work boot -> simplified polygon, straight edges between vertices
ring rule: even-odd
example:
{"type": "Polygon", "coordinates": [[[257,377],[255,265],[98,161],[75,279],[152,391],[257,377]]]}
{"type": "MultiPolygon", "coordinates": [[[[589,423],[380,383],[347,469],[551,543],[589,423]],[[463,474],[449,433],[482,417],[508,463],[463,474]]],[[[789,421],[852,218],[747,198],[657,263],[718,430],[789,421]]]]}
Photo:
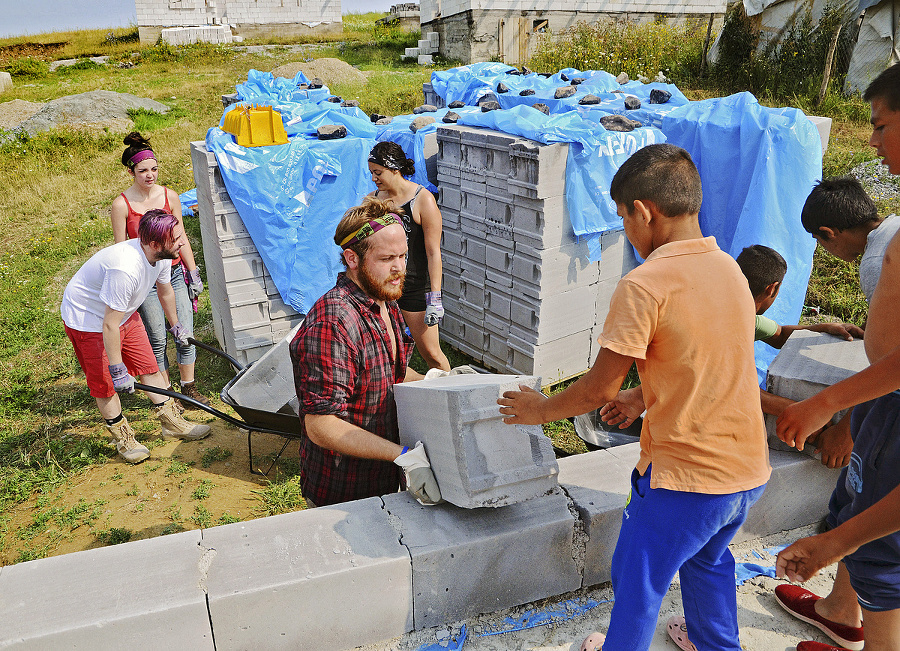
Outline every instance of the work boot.
{"type": "MultiPolygon", "coordinates": [[[[194,382],[187,383],[186,382],[181,384],[181,393],[187,397],[191,398],[199,402],[205,406],[210,406],[210,401],[197,390],[194,382]]],[[[199,409],[196,405],[186,401],[181,403],[184,409],[194,410],[199,409]]]]}
{"type": "Polygon", "coordinates": [[[116,446],[118,454],[129,463],[135,464],[147,459],[150,455],[148,448],[136,441],[134,432],[127,420],[123,417],[121,421],[113,425],[107,425],[105,426],[111,438],[111,440],[116,446]]]}
{"type": "Polygon", "coordinates": [[[173,398],[169,398],[161,405],[154,407],[154,411],[162,426],[162,434],[164,439],[176,438],[184,440],[198,440],[210,435],[210,426],[203,424],[194,424],[189,422],[178,412],[173,398]]]}
{"type": "MultiPolygon", "coordinates": [[[[184,414],[185,410],[184,406],[180,400],[175,400],[176,411],[177,410],[179,414],[184,414]]],[[[173,386],[171,383],[165,388],[169,391],[175,391],[173,386]]]]}

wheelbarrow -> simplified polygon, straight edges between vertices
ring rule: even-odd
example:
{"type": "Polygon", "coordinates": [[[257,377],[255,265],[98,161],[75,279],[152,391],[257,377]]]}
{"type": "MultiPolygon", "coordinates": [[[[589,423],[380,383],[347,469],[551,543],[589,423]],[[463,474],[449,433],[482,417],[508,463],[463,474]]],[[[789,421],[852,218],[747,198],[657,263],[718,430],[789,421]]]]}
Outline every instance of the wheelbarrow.
{"type": "Polygon", "coordinates": [[[285,368],[291,368],[287,347],[299,326],[299,324],[280,342],[267,352],[263,358],[251,364],[243,365],[225,352],[189,337],[187,342],[227,360],[238,373],[221,389],[220,398],[239,415],[240,420],[178,392],[153,387],[135,382],[135,388],[180,400],[187,403],[239,428],[247,431],[247,440],[250,471],[253,475],[267,476],[292,440],[298,440],[301,436],[301,423],[298,415],[291,406],[292,399],[296,400],[292,378],[280,377],[281,382],[253,388],[254,372],[267,367],[267,361],[280,368],[283,377],[285,368]],[[256,470],[253,465],[252,438],[255,433],[273,434],[285,438],[284,443],[266,471],[256,470]],[[258,397],[257,404],[247,404],[247,397],[258,397]],[[274,410],[270,407],[280,401],[282,406],[274,410]]]}

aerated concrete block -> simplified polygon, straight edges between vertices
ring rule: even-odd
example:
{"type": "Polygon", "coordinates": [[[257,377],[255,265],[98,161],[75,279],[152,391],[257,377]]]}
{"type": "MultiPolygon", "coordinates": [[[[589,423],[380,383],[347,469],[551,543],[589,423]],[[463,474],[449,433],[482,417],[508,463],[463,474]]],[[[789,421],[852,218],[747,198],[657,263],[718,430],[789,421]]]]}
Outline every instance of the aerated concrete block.
{"type": "Polygon", "coordinates": [[[500,507],[534,498],[556,489],[558,468],[550,439],[545,436],[540,426],[506,425],[502,420],[497,401],[505,391],[517,389],[521,383],[540,389],[540,377],[474,374],[453,376],[394,385],[401,442],[411,447],[418,441],[423,442],[444,500],[467,509],[487,506],[500,507]]]}
{"type": "Polygon", "coordinates": [[[830,137],[830,133],[832,124],[832,119],[828,117],[812,116],[807,116],[810,121],[815,125],[819,133],[821,140],[823,155],[827,148],[830,137]]]}
{"type": "Polygon", "coordinates": [[[200,546],[201,532],[196,530],[182,533],[21,563],[3,568],[0,580],[0,647],[13,646],[18,649],[166,649],[215,649],[206,605],[204,549],[200,546]]]}
{"type": "Polygon", "coordinates": [[[229,388],[228,395],[239,405],[270,412],[281,412],[291,400],[297,398],[292,365],[289,350],[289,345],[300,326],[299,324],[267,351],[265,355],[244,370],[229,388]]]}
{"type": "Polygon", "coordinates": [[[398,522],[403,543],[408,549],[412,560],[414,620],[416,630],[431,627],[506,608],[574,590],[581,586],[580,565],[572,550],[575,522],[566,497],[557,491],[549,495],[498,509],[460,509],[450,504],[422,507],[405,492],[384,496],[385,508],[398,522]]]}
{"type": "Polygon", "coordinates": [[[612,280],[616,281],[638,266],[638,262],[631,244],[626,237],[623,229],[605,231],[601,235],[601,247],[600,280],[612,280]]]}
{"type": "Polygon", "coordinates": [[[767,536],[779,532],[817,523],[828,514],[828,504],[840,473],[840,469],[830,469],[822,465],[819,460],[791,452],[770,450],[770,461],[772,474],[760,499],[751,507],[747,519],[735,536],[734,543],[767,536]]]}
{"type": "Polygon", "coordinates": [[[510,166],[509,191],[516,195],[531,199],[542,199],[565,194],[565,176],[568,147],[567,143],[556,143],[547,145],[533,141],[522,139],[510,145],[510,166]]]}
{"type": "Polygon", "coordinates": [[[0,93],[2,93],[13,88],[13,84],[10,72],[0,72],[0,93]]]}
{"type": "MultiPolygon", "coordinates": [[[[215,552],[206,581],[210,616],[215,632],[217,650],[292,649],[341,650],[401,635],[413,629],[413,603],[409,554],[401,544],[378,497],[206,529],[202,545],[215,552]]],[[[170,648],[188,648],[183,643],[170,648]]]]}
{"type": "Polygon", "coordinates": [[[560,473],[559,477],[560,485],[573,502],[583,523],[586,536],[584,555],[584,586],[596,585],[610,580],[611,560],[621,526],[622,515],[631,486],[630,477],[639,457],[639,443],[632,443],[611,449],[570,456],[559,460],[560,473]]]}
{"type": "Polygon", "coordinates": [[[568,335],[593,328],[595,319],[597,283],[540,299],[533,299],[521,293],[512,296],[510,319],[512,325],[511,332],[520,339],[536,344],[543,344],[568,335]]]}
{"type": "MultiPolygon", "coordinates": [[[[769,367],[767,378],[768,392],[797,401],[803,400],[836,383],[866,368],[869,364],[865,353],[863,340],[846,341],[832,335],[804,330],[798,330],[793,332],[769,367]]],[[[776,450],[795,450],[779,440],[775,431],[776,417],[766,414],[766,424],[769,446],[776,450]]],[[[807,444],[803,453],[814,455],[814,446],[807,444]]],[[[840,419],[847,411],[842,411],[835,415],[835,421],[840,419]]]]}
{"type": "Polygon", "coordinates": [[[511,332],[509,338],[509,349],[505,370],[510,373],[540,375],[547,385],[572,377],[588,369],[590,365],[591,338],[592,330],[585,330],[542,344],[535,344],[522,340],[511,332]]]}
{"type": "Polygon", "coordinates": [[[517,291],[536,298],[542,298],[597,283],[600,275],[600,264],[590,261],[587,242],[583,241],[547,249],[536,249],[516,243],[516,249],[512,267],[513,285],[517,291]]]}

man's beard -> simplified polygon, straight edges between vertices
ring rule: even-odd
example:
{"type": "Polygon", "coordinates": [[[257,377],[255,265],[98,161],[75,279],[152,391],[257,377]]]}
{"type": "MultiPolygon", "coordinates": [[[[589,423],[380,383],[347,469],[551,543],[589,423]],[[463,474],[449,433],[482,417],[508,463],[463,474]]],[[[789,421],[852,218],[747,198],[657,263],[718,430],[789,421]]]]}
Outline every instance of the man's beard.
{"type": "Polygon", "coordinates": [[[402,295],[405,278],[405,271],[400,273],[389,276],[383,279],[379,279],[373,276],[369,271],[364,262],[359,268],[359,272],[358,277],[360,286],[365,292],[369,296],[376,300],[383,301],[391,301],[398,300],[402,295]],[[395,286],[387,283],[398,278],[401,280],[400,284],[395,286]]]}

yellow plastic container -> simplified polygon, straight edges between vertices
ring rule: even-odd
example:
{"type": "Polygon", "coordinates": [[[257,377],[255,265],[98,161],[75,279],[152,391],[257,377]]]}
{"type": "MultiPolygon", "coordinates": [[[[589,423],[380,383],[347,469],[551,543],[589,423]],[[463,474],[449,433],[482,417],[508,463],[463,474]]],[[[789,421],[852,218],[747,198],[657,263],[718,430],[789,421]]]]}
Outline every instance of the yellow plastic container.
{"type": "Polygon", "coordinates": [[[223,130],[233,135],[240,146],[247,147],[254,147],[289,143],[283,124],[280,113],[269,106],[254,106],[241,104],[227,114],[224,121],[223,130]]]}

